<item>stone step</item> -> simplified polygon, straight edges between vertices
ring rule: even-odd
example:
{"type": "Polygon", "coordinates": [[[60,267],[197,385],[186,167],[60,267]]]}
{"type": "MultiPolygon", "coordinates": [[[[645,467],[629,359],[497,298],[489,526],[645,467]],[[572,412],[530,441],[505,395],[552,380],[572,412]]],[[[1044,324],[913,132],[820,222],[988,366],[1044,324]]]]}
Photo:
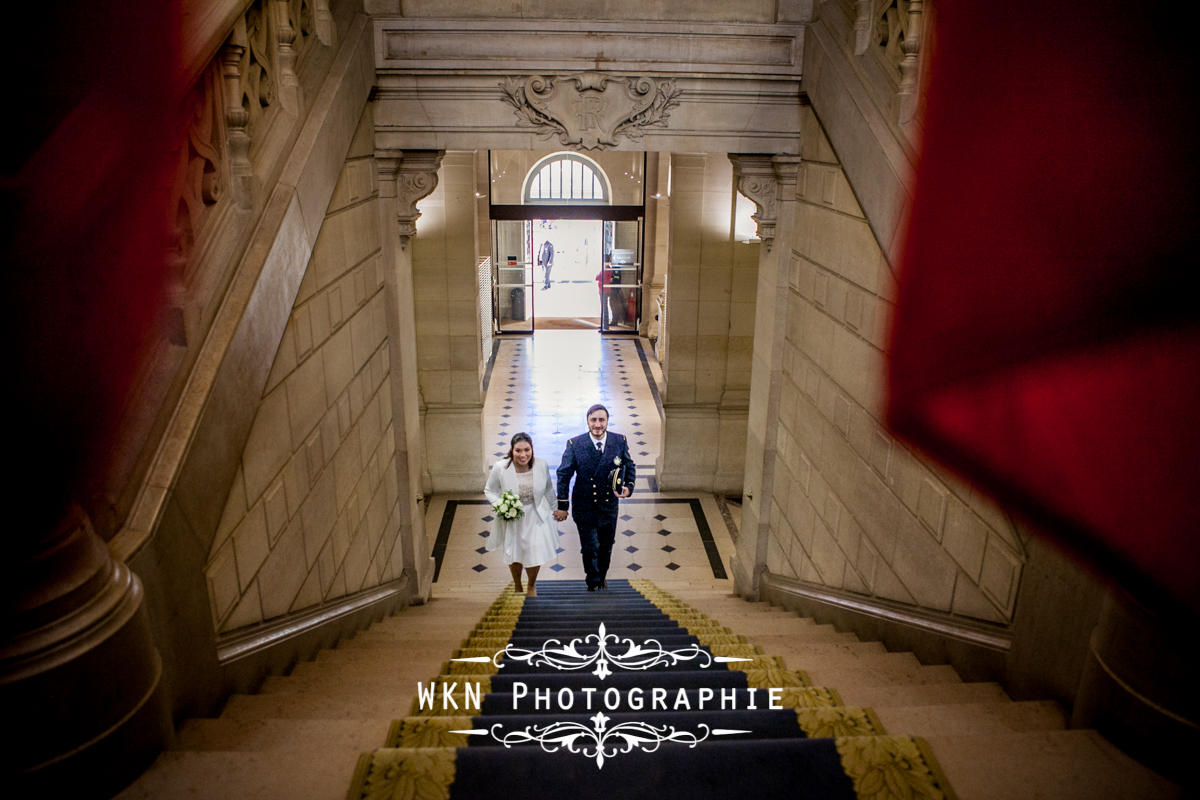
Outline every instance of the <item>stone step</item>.
{"type": "Polygon", "coordinates": [[[423,617],[472,613],[476,611],[481,611],[491,606],[497,600],[497,595],[490,593],[476,597],[466,597],[436,598],[423,605],[407,607],[384,619],[397,619],[407,617],[423,617]]]}
{"type": "Polygon", "coordinates": [[[846,706],[864,706],[876,709],[896,707],[908,707],[1005,702],[1012,702],[997,682],[953,682],[917,685],[893,686],[869,685],[853,685],[835,686],[846,706]]]}
{"type": "MultiPolygon", "coordinates": [[[[440,670],[442,660],[426,656],[416,661],[363,660],[350,662],[306,662],[298,665],[289,677],[267,677],[259,691],[263,695],[332,692],[376,692],[387,695],[415,692],[415,683],[430,681],[440,670]]],[[[784,658],[789,668],[806,670],[816,684],[839,688],[859,685],[882,686],[913,685],[962,682],[957,674],[948,666],[923,666],[909,653],[867,653],[841,652],[822,655],[811,654],[804,658],[784,658]]]]}
{"type": "Polygon", "coordinates": [[[381,679],[405,679],[410,676],[423,676],[427,673],[437,675],[446,657],[438,658],[436,653],[422,654],[421,658],[406,660],[387,660],[343,662],[305,662],[297,664],[291,675],[273,679],[279,681],[320,678],[327,679],[335,679],[340,676],[348,678],[359,678],[371,676],[381,679]]]}
{"type": "Polygon", "coordinates": [[[693,597],[692,598],[680,597],[678,599],[690,606],[702,610],[710,609],[747,616],[755,615],[784,618],[792,617],[800,618],[797,614],[778,607],[764,604],[749,603],[742,601],[713,600],[693,597]]]}
{"type": "Polygon", "coordinates": [[[468,635],[478,620],[466,625],[459,623],[445,626],[434,629],[396,629],[374,628],[358,632],[353,638],[343,639],[339,646],[343,643],[357,640],[376,641],[419,641],[424,642],[456,638],[460,641],[468,635]]]}
{"type": "Polygon", "coordinates": [[[211,752],[167,751],[161,754],[147,772],[117,796],[118,800],[229,800],[233,798],[253,798],[257,800],[344,800],[360,754],[351,750],[327,749],[323,752],[306,750],[286,754],[278,752],[211,752]]]}
{"type": "Polygon", "coordinates": [[[758,637],[748,637],[751,644],[759,644],[767,654],[783,656],[789,663],[794,659],[799,659],[843,654],[876,655],[889,653],[881,642],[833,641],[797,641],[792,639],[793,644],[782,646],[777,642],[761,644],[758,637]]]}
{"type": "Polygon", "coordinates": [[[363,751],[379,747],[385,742],[391,719],[338,720],[334,719],[266,719],[242,720],[225,718],[199,719],[188,719],[177,733],[176,750],[207,751],[239,751],[278,752],[314,749],[363,751]]]}
{"type": "Polygon", "coordinates": [[[760,644],[766,649],[777,648],[791,642],[859,642],[858,636],[851,632],[839,632],[831,625],[813,625],[789,629],[774,625],[741,624],[736,627],[735,632],[746,636],[754,642],[760,644]]]}
{"type": "MultiPolygon", "coordinates": [[[[432,645],[426,644],[431,640],[418,636],[402,636],[388,632],[376,631],[366,631],[358,634],[352,639],[344,639],[338,643],[338,649],[355,648],[372,648],[377,646],[402,648],[412,650],[432,650],[432,645]]],[[[469,636],[470,628],[454,631],[453,638],[445,640],[451,642],[447,649],[437,651],[443,653],[447,658],[451,649],[460,645],[463,640],[469,636]]],[[[445,636],[446,632],[442,630],[441,635],[445,636]]]]}
{"type": "Polygon", "coordinates": [[[469,604],[473,605],[480,603],[489,604],[494,601],[499,594],[499,591],[487,591],[470,594],[460,593],[451,596],[435,595],[426,603],[419,605],[410,605],[396,613],[398,614],[421,613],[441,613],[443,609],[469,604]]]}
{"type": "MultiPolygon", "coordinates": [[[[161,755],[152,768],[120,796],[123,800],[245,797],[314,800],[343,798],[359,752],[382,746],[391,720],[408,714],[419,682],[428,682],[486,612],[505,583],[482,588],[444,587],[443,594],[427,605],[405,609],[295,667],[290,676],[267,678],[258,695],[232,695],[218,719],[192,719],[179,730],[176,750],[161,755]]],[[[888,652],[880,642],[859,642],[856,636],[776,607],[741,601],[726,589],[682,584],[663,589],[786,661],[789,668],[806,670],[815,684],[837,688],[845,705],[873,707],[889,734],[921,736],[929,742],[961,800],[1153,798],[1178,796],[1176,788],[1129,759],[1092,731],[1067,731],[1064,711],[1054,702],[1012,702],[997,683],[963,683],[953,668],[945,665],[924,666],[909,652],[888,652]]]]}
{"type": "MultiPolygon", "coordinates": [[[[783,636],[764,636],[739,625],[727,625],[733,632],[743,634],[756,644],[762,644],[762,648],[768,652],[781,649],[785,643],[800,645],[815,643],[840,643],[849,644],[858,643],[858,637],[851,633],[840,633],[829,625],[812,626],[783,636]]],[[[373,648],[377,646],[419,646],[423,649],[434,649],[433,639],[451,643],[442,651],[448,658],[451,651],[470,635],[470,630],[464,630],[456,638],[444,638],[445,631],[440,632],[443,636],[427,638],[418,634],[399,634],[382,631],[365,631],[350,639],[343,639],[337,645],[338,650],[354,648],[373,648]]]]}
{"type": "Polygon", "coordinates": [[[892,735],[922,736],[974,734],[994,734],[1035,731],[1062,730],[1066,727],[1066,716],[1061,706],[1051,701],[1025,701],[1019,702],[971,703],[906,707],[894,707],[875,709],[886,731],[892,735]]]}
{"type": "Polygon", "coordinates": [[[425,611],[421,610],[429,607],[420,607],[414,611],[408,609],[396,614],[384,617],[375,624],[394,625],[417,622],[427,623],[433,621],[477,618],[491,609],[494,603],[490,602],[473,602],[469,604],[455,604],[450,607],[443,607],[436,610],[425,611]]]}
{"type": "Polygon", "coordinates": [[[390,663],[412,657],[426,648],[430,654],[445,653],[443,659],[448,658],[453,649],[460,646],[462,639],[457,638],[424,643],[419,648],[415,642],[410,644],[406,643],[379,644],[374,646],[340,647],[336,649],[318,651],[315,662],[346,663],[355,661],[372,660],[390,663]]]}
{"type": "Polygon", "coordinates": [[[851,652],[820,654],[816,653],[804,654],[780,650],[772,654],[783,656],[789,668],[816,671],[833,676],[843,671],[864,670],[878,670],[902,675],[917,674],[923,667],[913,654],[906,652],[875,652],[863,653],[851,652]]]}
{"type": "Polygon", "coordinates": [[[368,630],[375,631],[398,632],[410,631],[429,632],[444,631],[448,629],[469,628],[474,626],[485,614],[486,608],[475,612],[459,614],[450,614],[437,617],[415,618],[390,617],[371,625],[368,630]]]}
{"type": "Polygon", "coordinates": [[[400,690],[413,692],[418,681],[427,684],[439,674],[441,662],[434,664],[421,664],[402,670],[382,668],[374,663],[340,665],[332,671],[305,671],[284,677],[267,677],[258,691],[262,694],[290,694],[327,691],[340,692],[376,691],[387,694],[393,694],[400,690]]]}
{"type": "Polygon", "coordinates": [[[327,691],[316,693],[232,695],[227,702],[220,718],[231,720],[299,719],[321,720],[326,719],[349,720],[394,719],[408,714],[416,689],[415,684],[403,688],[407,691],[391,695],[382,695],[377,692],[356,693],[327,691]]]}
{"type": "Polygon", "coordinates": [[[788,664],[789,668],[806,669],[814,685],[828,686],[838,689],[840,693],[848,688],[961,683],[961,678],[950,665],[922,666],[918,661],[917,666],[889,663],[857,667],[821,668],[810,669],[801,664],[788,664]]]}
{"type": "Polygon", "coordinates": [[[958,735],[928,735],[926,739],[960,800],[1029,800],[1034,797],[1049,800],[1164,800],[1181,797],[1179,788],[1124,754],[1093,730],[1070,730],[1022,733],[958,735]]]}

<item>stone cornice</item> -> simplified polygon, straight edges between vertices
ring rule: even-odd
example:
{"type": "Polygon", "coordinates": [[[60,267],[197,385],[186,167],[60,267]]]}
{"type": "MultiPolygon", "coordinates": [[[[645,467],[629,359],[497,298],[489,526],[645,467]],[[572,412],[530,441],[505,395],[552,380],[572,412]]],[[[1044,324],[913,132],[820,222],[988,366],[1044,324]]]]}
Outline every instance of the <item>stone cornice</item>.
{"type": "Polygon", "coordinates": [[[638,22],[599,22],[587,20],[462,20],[374,17],[377,71],[503,70],[534,73],[583,71],[603,64],[609,72],[650,72],[718,76],[739,75],[799,79],[803,55],[804,25],[795,23],[757,24],[638,22]]]}

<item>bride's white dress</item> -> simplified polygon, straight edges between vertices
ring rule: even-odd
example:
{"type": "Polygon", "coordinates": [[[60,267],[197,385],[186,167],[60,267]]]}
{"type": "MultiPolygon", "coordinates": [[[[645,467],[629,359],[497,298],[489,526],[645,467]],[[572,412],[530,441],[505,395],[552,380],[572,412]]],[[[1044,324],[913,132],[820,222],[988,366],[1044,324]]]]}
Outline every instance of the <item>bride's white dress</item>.
{"type": "Polygon", "coordinates": [[[504,564],[519,563],[526,567],[540,566],[557,560],[558,538],[557,527],[552,515],[557,502],[554,484],[544,460],[535,458],[527,472],[517,473],[514,466],[503,458],[493,466],[484,491],[486,499],[494,506],[505,491],[511,491],[521,497],[524,514],[517,521],[509,522],[497,517],[492,523],[492,529],[486,544],[488,550],[502,549],[504,564]]]}

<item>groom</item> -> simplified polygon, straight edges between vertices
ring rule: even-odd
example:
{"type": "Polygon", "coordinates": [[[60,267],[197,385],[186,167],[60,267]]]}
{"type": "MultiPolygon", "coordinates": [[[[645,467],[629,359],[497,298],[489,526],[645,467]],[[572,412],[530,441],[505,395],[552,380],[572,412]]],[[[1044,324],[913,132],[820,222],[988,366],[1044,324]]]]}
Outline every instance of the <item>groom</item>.
{"type": "Polygon", "coordinates": [[[618,513],[618,499],[631,496],[635,478],[635,468],[624,436],[607,431],[608,411],[603,405],[595,404],[587,412],[588,433],[568,440],[558,472],[558,509],[554,513],[555,520],[566,520],[568,508],[573,505],[572,512],[579,534],[588,592],[607,587],[605,577],[609,566],[618,513]],[[619,470],[619,492],[614,492],[609,477],[614,469],[619,470]],[[572,474],[576,475],[575,486],[567,501],[572,474]]]}

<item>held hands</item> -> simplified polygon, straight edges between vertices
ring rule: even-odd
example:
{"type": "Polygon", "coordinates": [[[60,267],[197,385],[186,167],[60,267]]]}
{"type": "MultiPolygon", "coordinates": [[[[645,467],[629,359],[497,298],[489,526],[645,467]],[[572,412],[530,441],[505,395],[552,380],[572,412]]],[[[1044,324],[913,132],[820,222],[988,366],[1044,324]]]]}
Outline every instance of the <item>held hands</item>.
{"type": "Polygon", "coordinates": [[[552,513],[555,520],[561,522],[565,520],[568,515],[568,511],[556,510],[552,513]]]}

